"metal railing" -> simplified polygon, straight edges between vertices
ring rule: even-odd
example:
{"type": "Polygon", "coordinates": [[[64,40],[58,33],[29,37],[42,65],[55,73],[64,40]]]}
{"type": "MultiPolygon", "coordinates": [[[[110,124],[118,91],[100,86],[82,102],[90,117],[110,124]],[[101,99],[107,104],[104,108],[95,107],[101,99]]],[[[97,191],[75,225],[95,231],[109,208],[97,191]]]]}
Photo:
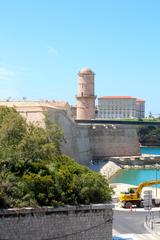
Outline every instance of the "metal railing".
{"type": "Polygon", "coordinates": [[[160,234],[160,211],[156,212],[151,212],[149,211],[147,216],[146,217],[145,222],[147,226],[150,230],[154,232],[159,232],[160,234]]]}

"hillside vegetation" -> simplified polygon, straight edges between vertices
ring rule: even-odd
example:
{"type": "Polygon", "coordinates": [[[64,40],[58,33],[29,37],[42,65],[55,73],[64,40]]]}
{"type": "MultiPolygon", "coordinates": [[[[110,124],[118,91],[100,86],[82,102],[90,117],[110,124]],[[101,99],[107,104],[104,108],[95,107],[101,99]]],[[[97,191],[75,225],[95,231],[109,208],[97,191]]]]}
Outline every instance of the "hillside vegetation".
{"type": "Polygon", "coordinates": [[[139,127],[138,133],[139,135],[139,139],[140,143],[144,146],[160,146],[160,127],[150,126],[142,126],[144,127],[139,127]]]}
{"type": "Polygon", "coordinates": [[[46,117],[46,128],[44,129],[38,126],[34,126],[33,124],[28,124],[25,119],[20,116],[14,108],[0,107],[0,208],[34,206],[56,206],[66,204],[84,204],[109,202],[111,199],[111,192],[106,179],[99,174],[91,171],[86,167],[80,165],[68,157],[61,154],[60,146],[63,139],[63,134],[60,128],[56,125],[53,125],[46,117]]]}

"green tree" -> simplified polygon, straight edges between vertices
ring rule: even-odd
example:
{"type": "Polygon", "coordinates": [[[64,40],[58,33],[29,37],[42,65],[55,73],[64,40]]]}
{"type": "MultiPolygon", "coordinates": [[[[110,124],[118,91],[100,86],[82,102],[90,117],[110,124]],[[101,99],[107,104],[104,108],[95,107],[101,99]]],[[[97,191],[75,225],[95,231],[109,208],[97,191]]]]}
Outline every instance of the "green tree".
{"type": "Polygon", "coordinates": [[[139,127],[138,131],[139,139],[140,143],[143,145],[153,146],[157,146],[160,145],[160,127],[152,126],[142,126],[144,127],[139,127]]]}
{"type": "Polygon", "coordinates": [[[111,199],[111,192],[106,179],[99,174],[92,171],[85,167],[80,165],[73,160],[66,156],[62,155],[60,147],[62,142],[64,139],[62,131],[58,126],[51,123],[47,115],[45,121],[46,127],[44,128],[27,123],[26,120],[19,115],[14,108],[0,107],[0,207],[13,207],[36,206],[54,206],[66,204],[84,204],[109,202],[111,199]]]}

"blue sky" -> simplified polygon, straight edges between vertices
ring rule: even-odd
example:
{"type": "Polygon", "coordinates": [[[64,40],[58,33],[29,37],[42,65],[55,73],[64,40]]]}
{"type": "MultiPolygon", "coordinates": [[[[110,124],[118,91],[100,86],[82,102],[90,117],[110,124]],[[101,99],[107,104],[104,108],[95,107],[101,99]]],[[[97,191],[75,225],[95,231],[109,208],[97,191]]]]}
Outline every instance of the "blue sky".
{"type": "Polygon", "coordinates": [[[96,87],[95,91],[97,96],[112,95],[129,95],[138,97],[146,100],[146,113],[160,114],[160,13],[160,0],[78,0],[0,0],[0,98],[1,100],[11,97],[16,100],[22,99],[22,97],[27,97],[27,99],[37,100],[46,99],[65,100],[74,105],[76,104],[75,96],[77,92],[77,73],[82,67],[87,66],[91,68],[96,74],[96,87]]]}

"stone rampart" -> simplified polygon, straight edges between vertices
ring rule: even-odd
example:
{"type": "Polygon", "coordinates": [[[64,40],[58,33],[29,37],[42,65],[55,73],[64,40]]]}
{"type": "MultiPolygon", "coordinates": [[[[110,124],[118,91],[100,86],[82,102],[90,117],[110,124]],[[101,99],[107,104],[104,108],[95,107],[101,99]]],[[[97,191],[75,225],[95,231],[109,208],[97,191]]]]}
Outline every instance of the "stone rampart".
{"type": "Polygon", "coordinates": [[[62,152],[67,155],[73,158],[81,164],[88,165],[91,159],[103,159],[107,157],[118,156],[129,156],[140,155],[140,150],[139,146],[137,133],[136,126],[126,125],[97,125],[77,124],[71,117],[70,112],[66,106],[62,108],[57,108],[54,103],[34,102],[29,102],[0,102],[0,105],[5,105],[11,107],[15,106],[16,110],[24,117],[26,118],[28,122],[32,122],[41,126],[44,127],[44,113],[48,112],[52,122],[60,125],[64,132],[64,137],[66,141],[62,145],[62,152]]]}
{"type": "MultiPolygon", "coordinates": [[[[53,123],[58,123],[64,131],[64,136],[66,141],[62,145],[62,152],[67,155],[75,159],[81,164],[88,165],[91,159],[104,159],[105,157],[120,156],[129,156],[140,155],[140,151],[138,139],[136,126],[125,125],[109,126],[108,127],[101,125],[94,126],[85,124],[77,124],[68,116],[67,111],[58,109],[49,108],[45,111],[48,111],[51,119],[53,123]]],[[[32,114],[28,113],[27,118],[32,114]]],[[[41,113],[40,113],[39,117],[42,118],[41,113]]]]}
{"type": "Polygon", "coordinates": [[[113,213],[112,208],[113,206],[109,204],[92,204],[94,205],[74,206],[69,206],[56,208],[48,207],[33,209],[32,208],[18,209],[0,210],[0,239],[7,240],[112,240],[112,217],[113,213]]]}
{"type": "Polygon", "coordinates": [[[76,153],[76,158],[80,164],[88,165],[91,160],[92,160],[93,156],[92,150],[91,147],[90,136],[89,132],[90,128],[86,125],[76,125],[76,136],[75,140],[77,152],[76,153]]]}
{"type": "Polygon", "coordinates": [[[105,157],[118,156],[136,156],[140,155],[140,150],[137,132],[136,126],[127,125],[123,125],[107,126],[108,127],[102,125],[98,125],[94,128],[90,128],[90,137],[91,147],[94,160],[95,159],[104,159],[105,157]]]}

